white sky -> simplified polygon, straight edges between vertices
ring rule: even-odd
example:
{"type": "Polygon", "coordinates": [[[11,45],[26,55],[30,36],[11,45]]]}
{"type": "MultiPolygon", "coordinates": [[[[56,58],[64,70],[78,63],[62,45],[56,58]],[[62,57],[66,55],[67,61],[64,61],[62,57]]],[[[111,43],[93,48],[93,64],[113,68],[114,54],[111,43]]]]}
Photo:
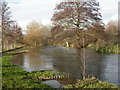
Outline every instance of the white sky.
{"type": "MultiPolygon", "coordinates": [[[[39,21],[46,25],[46,24],[50,24],[50,20],[52,17],[56,4],[60,4],[58,3],[63,0],[43,0],[44,1],[40,0],[5,0],[8,2],[8,6],[9,5],[12,12],[12,19],[16,20],[20,26],[24,29],[25,29],[27,24],[34,20],[37,21],[39,21]]],[[[100,9],[100,11],[103,17],[103,22],[106,23],[111,20],[117,20],[118,18],[118,1],[120,0],[97,0],[100,4],[101,11],[100,9]]]]}

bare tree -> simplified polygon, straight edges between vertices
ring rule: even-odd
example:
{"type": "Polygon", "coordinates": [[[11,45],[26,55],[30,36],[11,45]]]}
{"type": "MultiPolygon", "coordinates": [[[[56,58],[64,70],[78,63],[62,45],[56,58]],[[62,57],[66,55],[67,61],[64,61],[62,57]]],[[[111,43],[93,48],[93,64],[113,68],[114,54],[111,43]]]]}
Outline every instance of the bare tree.
{"type": "Polygon", "coordinates": [[[62,2],[56,6],[56,9],[55,7],[56,12],[54,14],[52,19],[53,23],[53,24],[58,25],[60,25],[64,27],[65,28],[70,28],[68,29],[76,28],[83,29],[88,28],[92,26],[97,23],[100,23],[98,24],[102,26],[104,25],[101,20],[102,20],[101,18],[101,14],[99,12],[99,3],[95,1],[97,0],[73,0],[75,1],[69,0],[64,0],[64,2],[62,2]]]}
{"type": "MultiPolygon", "coordinates": [[[[77,35],[77,38],[78,42],[80,41],[81,33],[82,33],[86,32],[84,31],[92,27],[99,26],[99,28],[103,28],[100,30],[103,30],[104,24],[102,21],[101,17],[102,17],[100,13],[99,12],[100,8],[99,7],[99,3],[94,0],[64,0],[64,2],[62,2],[56,6],[55,10],[56,10],[52,18],[53,23],[55,27],[58,26],[64,27],[61,29],[64,30],[75,30],[77,35]]],[[[81,45],[79,45],[81,43],[78,43],[78,45],[79,49],[81,45]]]]}
{"type": "MultiPolygon", "coordinates": [[[[62,29],[65,30],[75,30],[76,34],[76,39],[78,44],[76,46],[77,50],[78,48],[78,53],[79,53],[81,46],[81,41],[82,43],[82,47],[84,48],[85,46],[85,39],[86,31],[92,27],[100,26],[98,27],[102,29],[100,30],[103,30],[104,24],[102,21],[101,16],[102,18],[100,11],[99,13],[100,8],[99,7],[99,3],[95,0],[64,0],[64,1],[57,5],[55,9],[56,10],[52,18],[52,19],[54,26],[58,26],[58,25],[64,28],[62,29]]],[[[85,69],[85,50],[84,50],[83,57],[81,61],[82,61],[83,67],[82,69],[86,70],[85,69]]],[[[85,72],[83,72],[83,80],[85,77],[85,72]]],[[[90,37],[92,37],[94,36],[89,34],[90,37]]],[[[59,31],[58,33],[60,33],[59,31]]]]}
{"type": "Polygon", "coordinates": [[[11,25],[10,30],[11,36],[14,42],[14,43],[19,44],[21,44],[23,39],[22,28],[15,22],[14,21],[11,25]]]}
{"type": "Polygon", "coordinates": [[[2,36],[2,50],[4,50],[4,45],[6,42],[5,41],[9,38],[7,36],[9,35],[10,31],[9,32],[10,23],[13,22],[10,18],[11,18],[11,12],[9,11],[10,7],[9,8],[7,2],[4,1],[4,0],[2,0],[1,3],[0,7],[1,6],[0,12],[1,18],[1,22],[2,36]]]}
{"type": "Polygon", "coordinates": [[[13,43],[17,43],[15,41],[22,36],[22,32],[20,27],[16,24],[16,22],[11,19],[11,15],[10,6],[9,8],[8,3],[4,0],[2,0],[0,4],[0,8],[1,6],[0,10],[0,14],[1,18],[0,17],[1,23],[1,25],[0,25],[2,32],[1,30],[2,34],[2,41],[1,39],[2,47],[2,52],[4,50],[4,46],[5,48],[8,44],[13,43]],[[18,33],[19,30],[19,35],[18,33]]]}

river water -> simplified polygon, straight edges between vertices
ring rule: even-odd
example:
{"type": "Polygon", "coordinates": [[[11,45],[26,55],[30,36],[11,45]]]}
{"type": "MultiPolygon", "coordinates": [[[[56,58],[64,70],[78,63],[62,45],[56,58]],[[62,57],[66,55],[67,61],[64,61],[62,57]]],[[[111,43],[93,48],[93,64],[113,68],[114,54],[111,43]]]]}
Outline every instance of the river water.
{"type": "MultiPolygon", "coordinates": [[[[76,49],[72,48],[60,47],[46,47],[42,48],[39,49],[35,50],[34,50],[28,53],[20,54],[14,57],[11,61],[12,64],[22,66],[24,70],[29,72],[33,71],[46,70],[55,70],[57,71],[69,73],[72,77],[79,78],[81,78],[81,72],[80,68],[81,64],[80,65],[81,60],[80,57],[78,57],[76,49]]],[[[85,59],[86,63],[86,70],[85,68],[86,75],[90,74],[96,77],[102,81],[104,81],[116,84],[117,86],[118,84],[118,78],[120,74],[118,74],[118,55],[116,54],[107,55],[103,54],[99,54],[93,50],[89,49],[86,49],[84,50],[86,55],[85,59]]],[[[83,51],[82,49],[80,53],[83,53],[83,51]]]]}

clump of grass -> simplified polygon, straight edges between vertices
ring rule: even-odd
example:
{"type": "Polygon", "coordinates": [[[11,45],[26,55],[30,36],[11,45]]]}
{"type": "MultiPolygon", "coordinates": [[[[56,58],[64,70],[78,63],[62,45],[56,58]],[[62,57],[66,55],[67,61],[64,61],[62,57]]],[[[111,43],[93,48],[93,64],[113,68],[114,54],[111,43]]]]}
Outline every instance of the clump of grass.
{"type": "Polygon", "coordinates": [[[79,80],[77,83],[64,86],[64,88],[116,88],[118,87],[114,85],[109,83],[100,81],[94,77],[90,77],[92,78],[87,78],[83,80],[79,80]]]}

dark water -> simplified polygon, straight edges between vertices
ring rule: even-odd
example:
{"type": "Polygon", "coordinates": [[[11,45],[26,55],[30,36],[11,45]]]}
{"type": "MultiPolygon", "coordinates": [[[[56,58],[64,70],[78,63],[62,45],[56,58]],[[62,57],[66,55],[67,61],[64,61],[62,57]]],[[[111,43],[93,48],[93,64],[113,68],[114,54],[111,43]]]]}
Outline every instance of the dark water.
{"type": "MultiPolygon", "coordinates": [[[[81,62],[80,58],[78,58],[76,49],[72,48],[60,47],[43,47],[45,48],[38,49],[33,51],[29,53],[26,53],[15,56],[11,61],[13,64],[17,65],[22,66],[25,71],[29,71],[50,70],[57,70],[57,71],[69,73],[72,77],[79,78],[81,77],[80,73],[80,66],[81,66],[80,62],[81,62]]],[[[105,81],[119,85],[118,84],[118,55],[113,54],[109,55],[99,54],[94,51],[89,49],[85,49],[86,55],[86,74],[90,74],[94,76],[103,81],[105,81]]],[[[80,53],[83,53],[83,50],[81,50],[80,53]]]]}

